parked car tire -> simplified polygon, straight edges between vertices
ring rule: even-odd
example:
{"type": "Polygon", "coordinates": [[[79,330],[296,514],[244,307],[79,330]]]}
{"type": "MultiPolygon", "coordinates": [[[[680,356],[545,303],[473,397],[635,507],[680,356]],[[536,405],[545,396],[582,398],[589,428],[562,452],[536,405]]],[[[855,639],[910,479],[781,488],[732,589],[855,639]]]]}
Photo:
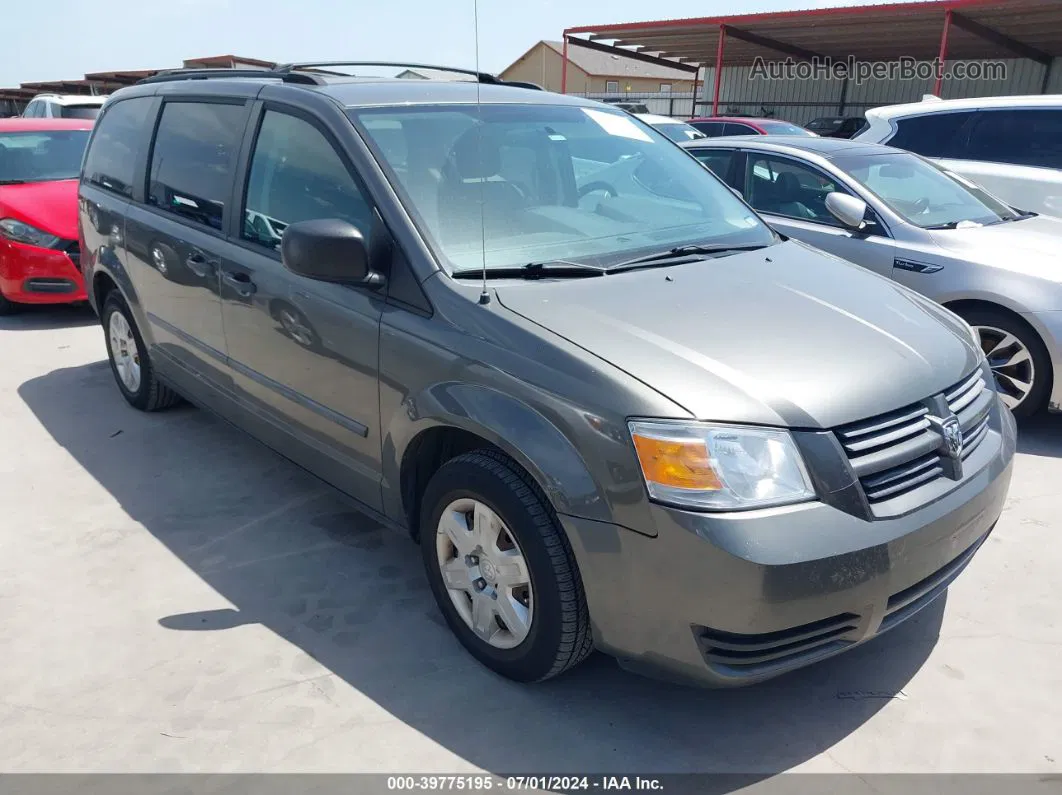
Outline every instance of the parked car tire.
{"type": "Polygon", "coordinates": [[[420,543],[431,588],[450,628],[475,659],[501,675],[522,683],[547,680],[579,664],[593,649],[588,610],[579,572],[569,543],[551,505],[533,480],[507,457],[495,451],[481,450],[461,455],[444,464],[429,481],[421,505],[420,543]]]}
{"type": "Polygon", "coordinates": [[[0,292],[0,316],[5,316],[17,313],[20,309],[20,304],[10,301],[0,292]]]}
{"type": "Polygon", "coordinates": [[[1052,370],[1050,356],[1041,338],[1028,324],[1003,311],[977,307],[959,313],[980,337],[982,347],[996,378],[996,387],[1006,404],[1017,418],[1022,419],[1033,416],[1045,408],[1052,382],[1052,370]]]}
{"type": "Polygon", "coordinates": [[[117,291],[112,291],[106,298],[101,316],[110,364],[119,390],[130,405],[142,411],[155,411],[170,407],[180,401],[180,395],[156,379],[143,339],[126,303],[117,291]]]}

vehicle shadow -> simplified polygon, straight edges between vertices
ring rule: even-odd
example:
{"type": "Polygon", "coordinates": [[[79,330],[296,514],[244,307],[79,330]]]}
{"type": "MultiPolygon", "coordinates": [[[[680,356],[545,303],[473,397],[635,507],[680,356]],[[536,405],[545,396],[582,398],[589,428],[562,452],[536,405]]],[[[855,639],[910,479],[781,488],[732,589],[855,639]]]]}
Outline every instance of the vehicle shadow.
{"type": "Polygon", "coordinates": [[[218,631],[258,623],[285,639],[399,720],[475,766],[493,772],[606,773],[725,772],[771,776],[818,756],[861,726],[902,690],[924,663],[937,640],[945,606],[942,598],[895,631],[840,657],[751,689],[710,691],[651,681],[623,672],[609,659],[597,654],[570,674],[540,685],[520,686],[493,675],[464,653],[445,626],[427,588],[417,547],[405,536],[367,520],[321,482],[205,412],[189,407],[147,416],[129,409],[117,394],[105,361],[51,372],[22,384],[18,393],[55,440],[138,522],[235,608],[159,616],[160,625],[174,631],[218,631]],[[93,406],[91,420],[80,412],[83,406],[93,406]]]}
{"type": "Polygon", "coordinates": [[[1062,415],[1043,415],[1022,423],[1019,427],[1017,446],[1018,452],[1041,457],[1062,457],[1062,415]]]}
{"type": "Polygon", "coordinates": [[[15,314],[0,317],[0,331],[18,331],[49,330],[93,325],[99,322],[91,308],[86,304],[27,305],[21,305],[15,314]]]}

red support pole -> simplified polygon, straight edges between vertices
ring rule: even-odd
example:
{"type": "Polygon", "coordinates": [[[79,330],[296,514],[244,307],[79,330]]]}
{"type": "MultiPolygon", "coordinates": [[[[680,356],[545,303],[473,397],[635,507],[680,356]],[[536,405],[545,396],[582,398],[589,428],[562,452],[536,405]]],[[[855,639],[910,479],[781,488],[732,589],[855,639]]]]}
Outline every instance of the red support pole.
{"type": "Polygon", "coordinates": [[[568,36],[565,32],[563,39],[562,65],[561,86],[561,93],[565,95],[566,91],[568,63],[568,36]]]}
{"type": "Polygon", "coordinates": [[[935,95],[940,98],[943,84],[943,76],[947,54],[948,40],[952,18],[952,10],[948,8],[945,12],[945,19],[941,39],[939,54],[937,61],[938,72],[934,90],[935,95]]]}
{"type": "Polygon", "coordinates": [[[718,112],[725,44],[726,36],[726,25],[720,25],[719,30],[716,58],[714,80],[714,90],[712,116],[718,116],[718,112]]]}

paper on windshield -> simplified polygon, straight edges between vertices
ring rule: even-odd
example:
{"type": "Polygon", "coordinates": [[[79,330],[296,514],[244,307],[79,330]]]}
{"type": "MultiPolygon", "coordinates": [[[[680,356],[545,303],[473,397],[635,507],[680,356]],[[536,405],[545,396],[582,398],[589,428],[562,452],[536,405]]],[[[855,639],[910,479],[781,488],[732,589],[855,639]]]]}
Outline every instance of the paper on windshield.
{"type": "Polygon", "coordinates": [[[652,143],[652,139],[629,118],[623,115],[586,108],[582,108],[583,112],[603,129],[609,135],[627,138],[652,143]]]}

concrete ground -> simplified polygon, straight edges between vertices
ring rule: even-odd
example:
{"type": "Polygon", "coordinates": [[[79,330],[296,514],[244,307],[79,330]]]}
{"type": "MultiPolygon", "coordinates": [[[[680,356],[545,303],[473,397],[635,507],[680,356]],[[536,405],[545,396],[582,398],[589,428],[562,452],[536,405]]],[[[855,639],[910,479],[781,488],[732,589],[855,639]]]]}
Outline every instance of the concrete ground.
{"type": "Polygon", "coordinates": [[[1062,416],[1023,431],[1010,501],[994,535],[946,595],[905,626],[840,658],[752,689],[705,692],[639,679],[599,655],[568,675],[545,685],[521,686],[499,679],[470,659],[444,627],[428,591],[417,550],[409,540],[361,518],[335,493],[249,438],[190,406],[151,416],[135,412],[120,398],[105,360],[102,333],[86,310],[38,310],[0,321],[0,771],[229,771],[620,772],[753,771],[1062,772],[1062,488],[1062,416]]]}

